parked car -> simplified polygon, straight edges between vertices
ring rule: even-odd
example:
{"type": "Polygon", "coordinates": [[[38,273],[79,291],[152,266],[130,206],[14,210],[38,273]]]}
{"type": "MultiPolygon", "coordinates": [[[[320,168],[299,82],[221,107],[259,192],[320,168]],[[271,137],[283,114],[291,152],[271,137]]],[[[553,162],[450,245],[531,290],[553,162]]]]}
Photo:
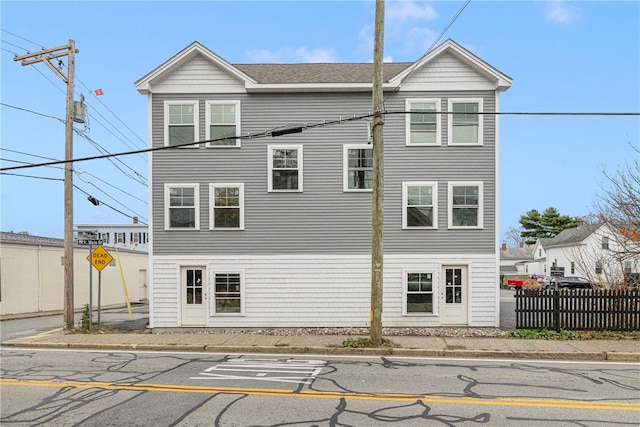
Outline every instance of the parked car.
{"type": "Polygon", "coordinates": [[[543,284],[543,289],[553,289],[557,287],[559,289],[592,289],[593,287],[591,283],[585,278],[576,276],[565,276],[567,277],[550,278],[548,283],[543,284]]]}
{"type": "Polygon", "coordinates": [[[552,289],[554,288],[556,283],[556,279],[555,277],[545,276],[542,281],[541,284],[542,289],[552,289]]]}

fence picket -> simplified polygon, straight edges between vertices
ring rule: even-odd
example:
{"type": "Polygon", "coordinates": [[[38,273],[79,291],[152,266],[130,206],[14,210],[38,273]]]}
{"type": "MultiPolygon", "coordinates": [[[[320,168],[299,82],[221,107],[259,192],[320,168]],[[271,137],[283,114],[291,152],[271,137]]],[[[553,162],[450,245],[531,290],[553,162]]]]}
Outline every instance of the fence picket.
{"type": "Polygon", "coordinates": [[[553,329],[559,332],[561,329],[572,330],[625,331],[636,331],[640,329],[640,290],[567,290],[537,291],[518,289],[515,296],[516,300],[516,329],[553,329]]]}

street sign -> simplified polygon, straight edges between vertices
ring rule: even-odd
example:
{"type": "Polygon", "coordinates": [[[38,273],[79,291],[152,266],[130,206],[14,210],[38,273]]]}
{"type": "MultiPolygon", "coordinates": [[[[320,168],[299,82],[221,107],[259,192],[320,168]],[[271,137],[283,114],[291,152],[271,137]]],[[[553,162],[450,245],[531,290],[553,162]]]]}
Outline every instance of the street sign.
{"type": "Polygon", "coordinates": [[[564,277],[564,267],[550,267],[550,270],[551,276],[556,277],[564,277]]]}
{"type": "Polygon", "coordinates": [[[84,245],[86,246],[91,245],[96,246],[101,245],[104,243],[103,240],[99,239],[78,239],[77,242],[78,245],[84,245]]]}
{"type": "Polygon", "coordinates": [[[91,258],[87,257],[87,258],[98,271],[102,271],[113,259],[113,256],[109,252],[105,250],[103,246],[99,246],[91,253],[91,258]]]}

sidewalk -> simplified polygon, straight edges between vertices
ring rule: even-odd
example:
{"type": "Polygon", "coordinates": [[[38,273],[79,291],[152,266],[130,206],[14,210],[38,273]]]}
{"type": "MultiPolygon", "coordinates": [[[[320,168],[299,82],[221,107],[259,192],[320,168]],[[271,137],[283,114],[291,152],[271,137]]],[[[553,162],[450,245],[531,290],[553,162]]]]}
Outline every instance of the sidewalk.
{"type": "Polygon", "coordinates": [[[111,350],[126,351],[152,351],[237,353],[359,355],[433,357],[488,358],[537,359],[640,362],[640,340],[626,340],[553,341],[479,337],[475,338],[459,337],[397,336],[385,337],[392,344],[388,347],[372,348],[346,348],[341,344],[348,339],[368,338],[364,336],[330,335],[301,335],[281,336],[236,332],[172,332],[152,333],[134,332],[112,333],[66,333],[59,329],[51,332],[1,343],[1,347],[111,350]]]}

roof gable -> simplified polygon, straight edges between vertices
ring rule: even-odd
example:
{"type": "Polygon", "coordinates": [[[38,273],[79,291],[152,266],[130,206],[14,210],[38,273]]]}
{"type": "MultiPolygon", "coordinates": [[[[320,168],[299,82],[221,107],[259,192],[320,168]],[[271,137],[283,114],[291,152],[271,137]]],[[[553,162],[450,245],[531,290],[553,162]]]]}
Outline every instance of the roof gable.
{"type": "Polygon", "coordinates": [[[204,59],[231,76],[246,83],[256,83],[253,79],[198,42],[195,41],[168,60],[134,83],[139,93],[149,93],[152,86],[161,82],[177,70],[181,68],[199,56],[203,57],[204,59]]]}
{"type": "MultiPolygon", "coordinates": [[[[231,64],[196,41],[184,49],[143,77],[134,83],[140,93],[146,94],[199,57],[239,83],[247,92],[290,91],[320,91],[324,90],[339,91],[371,91],[374,65],[370,63],[313,63],[291,64],[231,64]]],[[[493,84],[499,90],[506,90],[511,84],[511,79],[451,40],[447,41],[425,55],[416,62],[383,63],[383,84],[385,90],[398,90],[403,81],[413,73],[448,55],[452,56],[493,84]]]]}
{"type": "Polygon", "coordinates": [[[512,83],[512,79],[472,53],[451,39],[449,39],[431,51],[427,53],[410,67],[393,78],[392,84],[399,86],[412,75],[433,63],[446,55],[450,55],[475,71],[494,84],[497,90],[503,91],[508,89],[512,83]]]}

